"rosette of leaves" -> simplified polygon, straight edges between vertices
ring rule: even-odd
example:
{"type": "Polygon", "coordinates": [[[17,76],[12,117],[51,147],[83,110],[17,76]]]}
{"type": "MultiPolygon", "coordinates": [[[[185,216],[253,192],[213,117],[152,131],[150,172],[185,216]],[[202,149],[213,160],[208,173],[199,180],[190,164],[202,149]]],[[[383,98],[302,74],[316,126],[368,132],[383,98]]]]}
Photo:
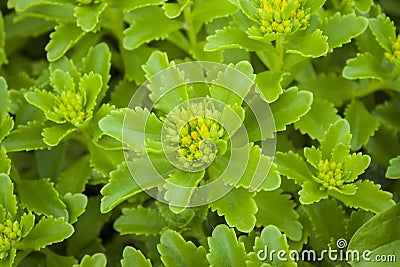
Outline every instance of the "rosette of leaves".
{"type": "Polygon", "coordinates": [[[309,59],[323,56],[346,43],[350,43],[351,39],[363,33],[368,25],[367,19],[354,13],[344,14],[337,12],[332,16],[326,17],[322,11],[326,1],[296,0],[257,0],[247,1],[238,0],[239,11],[232,15],[233,20],[223,28],[216,30],[215,34],[208,37],[205,49],[211,51],[233,48],[239,48],[257,52],[260,58],[270,71],[265,72],[265,76],[269,77],[283,74],[288,71],[295,74],[299,71],[294,66],[309,59]]]}
{"type": "MultiPolygon", "coordinates": [[[[258,193],[271,191],[280,196],[281,192],[275,192],[280,185],[280,178],[275,166],[256,143],[269,137],[275,130],[269,129],[269,133],[259,131],[256,119],[242,99],[248,94],[255,76],[249,62],[241,62],[230,67],[240,71],[249,78],[246,83],[235,80],[235,76],[222,72],[215,75],[220,83],[236,88],[241,97],[220,86],[205,84],[183,84],[164,95],[161,89],[171,83],[170,79],[185,81],[185,74],[178,69],[173,62],[169,62],[165,53],[155,52],[150,57],[147,64],[143,66],[148,78],[167,68],[169,75],[158,79],[150,79],[149,92],[151,100],[163,96],[154,105],[152,112],[139,107],[115,110],[98,123],[104,134],[102,138],[112,137],[122,142],[127,142],[125,150],[133,151],[138,156],[130,158],[111,173],[111,180],[102,190],[102,212],[108,212],[122,202],[155,185],[151,183],[152,179],[148,179],[147,187],[141,188],[131,176],[128,167],[135,169],[140,177],[148,177],[150,172],[149,168],[143,168],[141,156],[146,150],[158,172],[172,184],[193,188],[206,184],[218,178],[227,167],[232,152],[249,151],[247,159],[245,153],[237,158],[238,162],[234,162],[233,166],[241,166],[244,162],[248,162],[239,181],[233,181],[227,176],[222,177],[224,183],[235,187],[224,196],[209,205],[212,211],[216,211],[219,215],[224,216],[230,226],[234,226],[241,231],[250,232],[256,224],[257,213],[264,217],[267,211],[256,206],[262,205],[262,198],[256,201],[258,193]],[[211,165],[200,171],[189,172],[173,166],[164,154],[161,142],[162,126],[170,119],[176,119],[176,126],[191,115],[196,118],[183,125],[182,130],[178,132],[173,128],[169,129],[179,136],[175,142],[181,146],[177,152],[184,162],[193,163],[198,157],[213,151],[208,149],[204,138],[210,138],[217,144],[211,165]],[[248,143],[238,148],[231,148],[225,131],[212,116],[219,117],[212,104],[208,104],[207,99],[220,101],[236,114],[245,126],[249,139],[248,143]],[[185,101],[203,96],[205,102],[189,107],[184,106],[170,113],[176,107],[185,101]],[[240,210],[234,210],[232,205],[239,202],[246,203],[240,210]],[[123,140],[122,128],[127,126],[128,138],[123,140]],[[135,126],[147,120],[145,131],[135,126]],[[137,141],[140,134],[145,134],[145,144],[137,141]],[[125,116],[133,123],[124,126],[125,116]],[[259,183],[252,182],[254,177],[261,178],[259,183]],[[201,117],[207,113],[211,117],[201,117]]],[[[275,121],[276,130],[281,131],[309,111],[313,96],[306,92],[300,92],[294,87],[281,92],[279,98],[270,105],[275,121]]],[[[190,203],[191,193],[182,193],[166,185],[166,198],[179,198],[180,203],[190,203]]],[[[139,214],[153,214],[155,209],[138,207],[124,211],[129,218],[139,218],[139,214]]],[[[291,220],[295,225],[291,238],[297,239],[301,237],[301,226],[291,220]]],[[[281,202],[285,209],[292,210],[291,201],[282,195],[281,202]]],[[[263,101],[258,103],[266,103],[264,97],[258,94],[248,101],[263,101]]],[[[184,210],[171,204],[170,209],[179,214],[184,210]]],[[[161,221],[160,217],[149,221],[161,221]]],[[[132,232],[136,231],[127,225],[132,232]]]]}
{"type": "Polygon", "coordinates": [[[302,204],[310,204],[317,202],[330,196],[339,200],[349,207],[360,208],[378,213],[394,205],[391,193],[380,190],[380,185],[366,179],[358,179],[360,176],[370,164],[370,157],[361,153],[350,153],[350,144],[351,136],[349,123],[345,119],[340,119],[330,126],[320,143],[319,149],[313,146],[304,148],[304,154],[305,160],[299,155],[293,152],[285,153],[278,152],[276,156],[276,162],[280,173],[293,180],[302,187],[299,193],[300,197],[299,199],[302,204]]]}
{"type": "Polygon", "coordinates": [[[13,192],[14,188],[12,181],[6,174],[1,173],[0,176],[0,260],[0,266],[5,266],[9,267],[18,265],[30,252],[44,248],[49,245],[60,242],[69,237],[73,234],[74,230],[73,226],[69,223],[65,222],[63,218],[43,217],[39,220],[35,222],[35,215],[31,213],[23,213],[23,211],[18,211],[18,205],[16,197],[13,192]]]}
{"type": "Polygon", "coordinates": [[[26,101],[39,109],[43,112],[45,118],[39,125],[40,119],[37,119],[36,124],[31,124],[26,127],[42,127],[43,142],[49,146],[57,146],[61,141],[74,132],[84,134],[93,134],[93,129],[91,122],[97,111],[101,100],[105,95],[109,78],[109,63],[110,55],[106,44],[100,44],[91,49],[86,58],[83,59],[81,71],[79,71],[71,60],[65,58],[49,66],[50,79],[49,83],[44,83],[43,88],[35,87],[25,94],[26,101]]]}

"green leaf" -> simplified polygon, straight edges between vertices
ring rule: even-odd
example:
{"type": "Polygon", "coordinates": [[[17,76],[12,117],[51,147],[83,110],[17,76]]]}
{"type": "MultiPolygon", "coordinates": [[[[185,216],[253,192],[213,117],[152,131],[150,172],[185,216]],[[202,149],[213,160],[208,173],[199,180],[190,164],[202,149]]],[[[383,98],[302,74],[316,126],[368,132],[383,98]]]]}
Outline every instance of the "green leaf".
{"type": "Polygon", "coordinates": [[[318,29],[312,33],[306,36],[298,36],[290,38],[284,45],[287,53],[291,53],[298,54],[305,57],[310,57],[314,58],[319,57],[325,55],[328,51],[329,47],[327,41],[328,37],[323,35],[323,32],[318,29]]]}
{"type": "Polygon", "coordinates": [[[13,191],[14,191],[14,186],[9,176],[3,173],[0,173],[0,207],[3,207],[6,211],[8,213],[14,218],[16,214],[17,210],[17,201],[13,191]]]}
{"type": "Polygon", "coordinates": [[[321,25],[321,28],[326,36],[328,37],[329,50],[331,51],[335,48],[340,47],[344,44],[351,42],[351,39],[361,34],[365,31],[368,26],[368,21],[365,17],[357,16],[353,13],[353,14],[342,15],[338,12],[331,16],[330,16],[323,21],[321,25]]]}
{"type": "Polygon", "coordinates": [[[396,29],[393,22],[389,18],[384,15],[380,15],[376,18],[373,18],[369,19],[369,26],[376,39],[381,46],[387,51],[391,51],[392,49],[392,45],[396,40],[396,29]]]}
{"type": "Polygon", "coordinates": [[[9,135],[10,131],[13,129],[14,125],[14,121],[12,117],[8,115],[6,115],[2,121],[0,118],[0,142],[2,142],[5,137],[9,135]]]}
{"type": "Polygon", "coordinates": [[[350,139],[351,141],[350,127],[349,123],[345,119],[340,119],[330,126],[320,143],[320,149],[322,153],[322,159],[330,159],[333,152],[336,147],[341,144],[346,148],[350,148],[350,139]]]}
{"type": "Polygon", "coordinates": [[[55,253],[51,250],[46,250],[42,252],[46,255],[46,257],[45,262],[46,260],[46,266],[51,266],[66,267],[70,267],[77,263],[78,261],[72,256],[62,256],[55,253]]]}
{"type": "Polygon", "coordinates": [[[11,160],[7,157],[6,150],[2,147],[0,147],[0,161],[2,164],[0,166],[0,173],[6,174],[8,175],[10,174],[11,166],[11,160]]]}
{"type": "Polygon", "coordinates": [[[38,250],[54,243],[57,243],[62,241],[69,237],[73,234],[74,230],[73,226],[67,223],[61,218],[55,219],[51,217],[47,218],[42,218],[34,227],[22,240],[13,245],[20,249],[31,249],[38,250]]]}
{"type": "Polygon", "coordinates": [[[265,44],[262,42],[248,38],[247,34],[243,31],[238,28],[231,26],[227,26],[222,29],[216,30],[215,34],[207,36],[207,42],[204,48],[207,51],[213,51],[226,49],[239,48],[244,49],[247,51],[259,51],[265,49],[265,44]]]}
{"type": "Polygon", "coordinates": [[[79,265],[75,265],[72,267],[106,267],[107,265],[107,259],[104,253],[97,253],[91,256],[87,255],[86,254],[83,258],[80,264],[79,265]]]}
{"type": "MultiPolygon", "coordinates": [[[[5,47],[5,43],[6,35],[4,29],[4,21],[3,16],[4,15],[0,14],[0,66],[6,63],[8,63],[6,55],[6,52],[4,48],[5,47]]],[[[1,119],[1,114],[0,117],[1,119]]]]}
{"type": "Polygon", "coordinates": [[[372,3],[373,5],[373,0],[355,0],[354,3],[356,10],[362,13],[366,13],[370,10],[372,3]]]}
{"type": "Polygon", "coordinates": [[[210,253],[206,255],[211,267],[227,266],[234,267],[241,267],[246,266],[245,261],[246,252],[243,243],[237,241],[236,235],[233,229],[228,228],[228,226],[224,225],[219,225],[213,230],[212,237],[208,237],[208,242],[210,249],[210,253]]]}
{"type": "Polygon", "coordinates": [[[367,143],[369,139],[379,127],[379,123],[368,111],[363,104],[363,103],[357,100],[355,100],[348,105],[345,111],[345,119],[349,122],[350,126],[350,130],[352,135],[351,144],[351,150],[358,150],[367,143]]]}
{"type": "Polygon", "coordinates": [[[44,142],[41,134],[43,129],[43,125],[38,122],[30,122],[26,125],[19,125],[17,129],[10,133],[3,143],[4,148],[9,152],[34,150],[43,149],[49,147],[44,142]]]}
{"type": "Polygon", "coordinates": [[[178,1],[178,3],[164,3],[162,8],[163,8],[165,14],[168,18],[172,19],[177,17],[181,14],[183,10],[192,4],[193,3],[189,0],[185,0],[183,1],[178,1]]]}
{"type": "Polygon", "coordinates": [[[62,217],[66,220],[68,220],[68,213],[66,209],[66,205],[62,202],[57,191],[55,190],[54,185],[49,179],[41,179],[39,180],[23,180],[19,183],[17,185],[18,192],[20,199],[24,206],[38,214],[43,214],[49,216],[53,216],[57,218],[62,217]]]}
{"type": "MultiPolygon", "coordinates": [[[[57,115],[55,114],[53,109],[56,104],[56,99],[54,95],[50,92],[43,90],[39,90],[37,89],[32,92],[29,92],[25,94],[25,98],[27,102],[35,106],[44,112],[45,115],[48,119],[53,121],[59,123],[65,122],[65,120],[61,118],[57,115]]],[[[63,73],[62,71],[58,71],[57,73],[63,73]]]]}
{"type": "Polygon", "coordinates": [[[126,16],[126,20],[130,23],[130,27],[124,31],[124,35],[123,44],[124,48],[130,50],[134,49],[145,43],[149,42],[155,39],[165,38],[169,34],[173,32],[182,28],[182,24],[177,21],[168,19],[164,14],[161,8],[152,6],[130,11],[126,16]]]}
{"type": "Polygon", "coordinates": [[[88,113],[89,111],[90,117],[88,118],[91,118],[93,109],[96,105],[96,103],[97,97],[101,90],[103,85],[102,82],[102,76],[99,74],[92,72],[88,73],[90,74],[84,74],[81,78],[79,82],[79,89],[82,91],[86,92],[86,103],[85,108],[88,113]]]}
{"type": "Polygon", "coordinates": [[[256,80],[255,81],[257,86],[263,94],[266,100],[270,103],[278,99],[279,95],[281,95],[283,92],[281,85],[281,83],[284,77],[287,73],[286,73],[282,71],[278,71],[268,70],[270,71],[265,71],[257,74],[256,80]]]}
{"type": "Polygon", "coordinates": [[[99,121],[99,127],[104,133],[116,139],[121,142],[123,141],[130,147],[134,149],[136,152],[141,153],[145,152],[145,144],[140,141],[147,140],[159,141],[161,133],[162,123],[155,114],[151,113],[146,109],[142,109],[136,106],[135,110],[125,109],[113,111],[104,118],[99,121]],[[145,133],[142,132],[146,125],[145,133]],[[124,140],[123,139],[123,133],[124,135],[124,140]]]}
{"type": "Polygon", "coordinates": [[[248,255],[249,259],[250,260],[246,261],[248,267],[257,266],[271,266],[294,267],[298,265],[289,257],[283,257],[286,261],[281,261],[279,258],[274,256],[271,258],[272,251],[286,251],[285,255],[289,255],[289,248],[287,240],[285,235],[281,233],[277,227],[273,225],[269,225],[262,230],[261,235],[256,237],[253,249],[248,255]]]}
{"type": "Polygon", "coordinates": [[[108,1],[111,6],[112,7],[123,10],[124,11],[129,11],[137,9],[148,6],[155,5],[160,5],[167,1],[165,0],[137,0],[133,1],[127,0],[122,1],[120,0],[112,0],[108,1]]]}
{"type": "Polygon", "coordinates": [[[91,175],[91,170],[89,162],[89,156],[83,156],[78,159],[70,166],[59,175],[58,180],[56,184],[56,188],[58,192],[62,195],[67,194],[65,193],[70,193],[74,194],[83,192],[89,179],[91,175]]]}
{"type": "Polygon", "coordinates": [[[93,168],[99,172],[105,177],[109,177],[109,173],[115,169],[117,165],[124,161],[124,157],[123,152],[118,150],[114,151],[109,150],[105,150],[99,147],[92,143],[89,143],[88,146],[90,154],[90,164],[93,168]]]}
{"type": "Polygon", "coordinates": [[[283,190],[279,189],[280,190],[270,191],[271,192],[262,191],[258,192],[254,197],[256,203],[258,208],[258,212],[256,214],[256,226],[259,227],[271,225],[274,225],[279,228],[279,230],[283,232],[291,239],[295,241],[299,241],[302,236],[302,230],[303,226],[298,220],[299,216],[294,209],[296,205],[289,194],[283,194],[283,190]]]}
{"type": "Polygon", "coordinates": [[[76,5],[74,15],[77,19],[77,25],[82,28],[83,31],[88,32],[95,30],[97,23],[98,25],[100,15],[101,15],[107,6],[107,4],[103,2],[99,2],[101,3],[94,3],[87,5],[76,5]]]}
{"type": "Polygon", "coordinates": [[[167,191],[164,197],[168,202],[171,206],[186,207],[190,202],[192,195],[195,190],[197,186],[202,180],[204,176],[205,172],[204,170],[196,172],[189,172],[181,171],[177,170],[169,176],[168,181],[172,184],[165,184],[164,186],[167,191]]]}
{"type": "Polygon", "coordinates": [[[301,204],[305,204],[306,205],[311,204],[315,202],[319,202],[322,199],[324,199],[328,197],[327,191],[325,189],[321,189],[319,184],[315,182],[310,180],[311,181],[307,181],[302,184],[302,188],[299,192],[300,197],[299,200],[301,204]]]}
{"type": "Polygon", "coordinates": [[[232,227],[236,227],[239,231],[248,233],[248,232],[252,231],[256,223],[257,206],[253,198],[254,194],[249,192],[245,189],[241,188],[235,188],[221,198],[214,202],[210,204],[211,210],[213,211],[217,211],[218,215],[224,216],[226,221],[228,225],[232,227]]]}
{"type": "Polygon", "coordinates": [[[80,193],[72,195],[71,193],[67,193],[62,198],[67,208],[69,216],[69,223],[73,224],[77,221],[78,217],[84,213],[87,205],[88,200],[85,194],[80,194],[80,193]]]}
{"type": "Polygon", "coordinates": [[[7,117],[8,113],[8,105],[9,107],[8,100],[8,88],[7,83],[4,77],[0,76],[0,122],[1,122],[7,117]]]}
{"type": "Polygon", "coordinates": [[[123,258],[121,262],[122,267],[140,266],[141,267],[152,267],[150,260],[145,258],[141,251],[136,249],[132,247],[125,247],[124,251],[123,252],[123,258]]]}
{"type": "Polygon", "coordinates": [[[160,243],[157,247],[160,254],[162,262],[168,267],[181,266],[194,267],[209,266],[206,257],[206,251],[203,246],[197,247],[190,241],[186,242],[180,234],[172,230],[168,229],[162,234],[160,239],[160,243]]]}
{"type": "Polygon", "coordinates": [[[228,0],[205,0],[200,2],[196,1],[193,10],[191,14],[192,18],[195,22],[199,24],[203,23],[207,23],[215,19],[220,17],[224,17],[234,13],[238,9],[237,6],[232,3],[228,0]]]}
{"type": "Polygon", "coordinates": [[[367,150],[369,154],[372,158],[375,163],[385,168],[388,166],[390,159],[399,155],[400,147],[399,141],[397,133],[392,130],[387,128],[385,125],[381,125],[378,131],[370,139],[366,146],[367,150]]]}
{"type": "Polygon", "coordinates": [[[297,184],[302,184],[307,181],[311,180],[313,175],[303,158],[297,154],[290,151],[287,153],[277,152],[275,158],[274,162],[277,164],[278,170],[281,174],[286,176],[291,179],[294,179],[297,184]]]}
{"type": "Polygon", "coordinates": [[[119,204],[142,191],[139,185],[138,186],[130,172],[125,162],[118,166],[117,170],[110,173],[110,179],[108,183],[102,188],[101,193],[103,196],[101,200],[101,204],[100,208],[102,213],[106,213],[109,212],[119,204]]]}
{"type": "MultiPolygon", "coordinates": [[[[348,250],[355,251],[371,251],[369,259],[375,259],[377,255],[383,256],[384,255],[398,255],[398,248],[400,244],[400,235],[399,231],[392,231],[397,228],[400,223],[400,204],[397,205],[378,214],[358,229],[351,239],[348,246],[348,250]]],[[[350,261],[350,264],[355,267],[363,266],[364,267],[376,266],[376,262],[372,261],[350,261]]],[[[382,266],[395,266],[395,262],[388,262],[386,263],[381,263],[382,266]]]]}
{"type": "Polygon", "coordinates": [[[341,118],[337,113],[337,109],[333,105],[333,104],[323,99],[318,98],[314,98],[310,111],[302,117],[301,116],[300,120],[294,123],[295,128],[299,129],[302,134],[307,134],[313,139],[321,140],[331,124],[332,124],[341,118]]]}
{"type": "Polygon", "coordinates": [[[396,130],[396,131],[400,131],[400,119],[397,115],[400,110],[399,105],[394,101],[390,102],[388,101],[376,107],[374,111],[373,110],[373,114],[379,121],[379,122],[383,123],[387,126],[396,130]]]}
{"type": "Polygon", "coordinates": [[[309,92],[305,91],[300,91],[300,93],[296,87],[291,87],[284,92],[276,101],[270,104],[270,107],[274,117],[275,121],[275,126],[277,131],[281,131],[285,130],[287,125],[297,121],[310,110],[312,103],[313,99],[313,95],[309,92]]]}
{"type": "Polygon", "coordinates": [[[306,81],[299,84],[299,88],[303,90],[307,90],[312,92],[315,98],[319,98],[324,99],[335,104],[335,106],[341,106],[343,102],[349,101],[355,96],[355,92],[358,86],[358,85],[355,81],[351,81],[344,79],[344,78],[333,73],[327,75],[322,73],[312,78],[308,78],[306,81]]]}
{"type": "Polygon", "coordinates": [[[56,146],[65,138],[70,134],[76,130],[76,129],[73,125],[69,124],[61,124],[63,125],[58,125],[50,127],[44,128],[43,133],[42,131],[43,140],[47,145],[52,146],[56,146]]]}
{"type": "Polygon", "coordinates": [[[338,191],[331,190],[327,193],[332,196],[343,202],[346,206],[356,208],[361,208],[365,210],[370,211],[377,213],[381,212],[393,206],[394,202],[392,199],[392,194],[388,192],[380,190],[381,185],[375,184],[367,179],[362,181],[358,181],[354,184],[357,186],[357,192],[353,195],[346,195],[336,192],[338,191]]]}
{"type": "Polygon", "coordinates": [[[262,150],[257,146],[252,146],[250,150],[249,160],[248,160],[245,172],[240,180],[236,185],[236,187],[240,186],[253,191],[262,189],[263,190],[270,191],[279,188],[281,181],[279,174],[276,169],[276,165],[272,163],[270,159],[262,153],[262,150]]]}
{"type": "Polygon", "coordinates": [[[335,199],[327,199],[311,205],[303,205],[302,207],[311,223],[313,232],[320,241],[325,244],[329,244],[332,238],[336,240],[344,237],[343,234],[345,231],[346,215],[342,205],[338,204],[335,199]]]}
{"type": "Polygon", "coordinates": [[[54,32],[50,34],[50,42],[46,45],[45,49],[47,52],[47,59],[51,62],[55,61],[59,59],[73,46],[85,35],[85,32],[81,30],[82,29],[78,27],[72,23],[70,24],[60,24],[56,26],[54,32]]]}
{"type": "Polygon", "coordinates": [[[387,170],[386,173],[386,177],[390,179],[399,179],[400,177],[400,156],[397,157],[390,160],[390,165],[387,170]]]}
{"type": "Polygon", "coordinates": [[[21,216],[20,223],[21,227],[22,225],[22,237],[24,237],[33,229],[35,222],[35,215],[31,213],[25,213],[21,216]]]}
{"type": "Polygon", "coordinates": [[[116,220],[114,224],[114,228],[123,235],[128,234],[135,234],[154,235],[158,235],[167,224],[164,218],[154,209],[149,208],[145,208],[141,206],[137,206],[139,207],[130,209],[126,208],[122,210],[122,215],[116,220]]]}
{"type": "Polygon", "coordinates": [[[351,181],[354,181],[360,174],[364,173],[365,169],[369,166],[371,159],[368,155],[364,155],[363,156],[361,152],[359,153],[353,153],[344,163],[344,169],[350,171],[351,173],[350,177],[345,180],[351,181]]]}
{"type": "Polygon", "coordinates": [[[351,79],[365,79],[369,78],[373,79],[384,80],[388,78],[389,70],[385,68],[379,60],[373,55],[367,52],[362,54],[357,54],[357,57],[347,60],[347,64],[344,68],[342,74],[344,78],[351,79]]]}
{"type": "Polygon", "coordinates": [[[90,93],[92,98],[97,100],[99,105],[100,100],[102,100],[106,93],[108,86],[108,82],[111,76],[110,74],[111,64],[111,53],[106,43],[102,42],[93,47],[90,48],[87,56],[83,59],[82,66],[82,72],[89,73],[93,71],[101,76],[102,82],[102,86],[101,93],[97,92],[97,88],[93,88],[94,90],[90,93]],[[93,97],[96,95],[98,97],[93,97]]]}

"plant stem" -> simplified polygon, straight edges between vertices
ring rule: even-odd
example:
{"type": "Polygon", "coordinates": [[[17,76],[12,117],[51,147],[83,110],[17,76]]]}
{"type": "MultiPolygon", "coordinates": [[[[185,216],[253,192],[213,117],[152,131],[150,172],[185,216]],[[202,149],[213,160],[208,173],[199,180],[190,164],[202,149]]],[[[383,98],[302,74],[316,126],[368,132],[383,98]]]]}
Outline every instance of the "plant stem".
{"type": "Polygon", "coordinates": [[[277,56],[276,57],[274,66],[274,70],[279,71],[282,69],[283,60],[284,52],[284,48],[283,44],[284,38],[283,36],[279,36],[276,40],[275,44],[275,48],[277,56]]]}
{"type": "Polygon", "coordinates": [[[192,47],[195,47],[197,44],[197,35],[192,18],[191,11],[191,6],[189,6],[185,8],[183,12],[186,24],[187,24],[185,28],[188,34],[189,40],[192,47]]]}

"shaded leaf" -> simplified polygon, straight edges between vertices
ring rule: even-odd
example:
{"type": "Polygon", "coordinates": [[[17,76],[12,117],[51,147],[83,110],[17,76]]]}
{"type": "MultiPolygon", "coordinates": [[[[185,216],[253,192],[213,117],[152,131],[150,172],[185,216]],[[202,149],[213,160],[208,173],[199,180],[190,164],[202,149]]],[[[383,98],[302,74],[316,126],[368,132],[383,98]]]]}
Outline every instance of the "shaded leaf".
{"type": "Polygon", "coordinates": [[[194,267],[209,266],[206,257],[206,251],[203,246],[197,247],[190,241],[186,242],[180,234],[172,230],[167,229],[162,235],[161,234],[160,243],[157,247],[160,254],[162,262],[168,267],[181,266],[194,267]]]}

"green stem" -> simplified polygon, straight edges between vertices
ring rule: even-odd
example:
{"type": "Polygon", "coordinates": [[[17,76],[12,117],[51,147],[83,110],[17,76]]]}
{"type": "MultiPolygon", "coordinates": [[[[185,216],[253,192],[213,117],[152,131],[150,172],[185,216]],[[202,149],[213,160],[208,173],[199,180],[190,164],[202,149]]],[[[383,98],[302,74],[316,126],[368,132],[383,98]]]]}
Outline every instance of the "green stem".
{"type": "Polygon", "coordinates": [[[285,53],[283,44],[284,40],[284,38],[283,36],[279,36],[276,40],[275,45],[276,55],[274,67],[274,70],[279,71],[282,69],[284,53],[285,53]]]}
{"type": "Polygon", "coordinates": [[[187,32],[191,46],[194,47],[197,45],[197,35],[192,18],[191,11],[191,7],[189,6],[185,8],[183,12],[185,20],[185,21],[187,24],[187,26],[185,28],[187,32]]]}

